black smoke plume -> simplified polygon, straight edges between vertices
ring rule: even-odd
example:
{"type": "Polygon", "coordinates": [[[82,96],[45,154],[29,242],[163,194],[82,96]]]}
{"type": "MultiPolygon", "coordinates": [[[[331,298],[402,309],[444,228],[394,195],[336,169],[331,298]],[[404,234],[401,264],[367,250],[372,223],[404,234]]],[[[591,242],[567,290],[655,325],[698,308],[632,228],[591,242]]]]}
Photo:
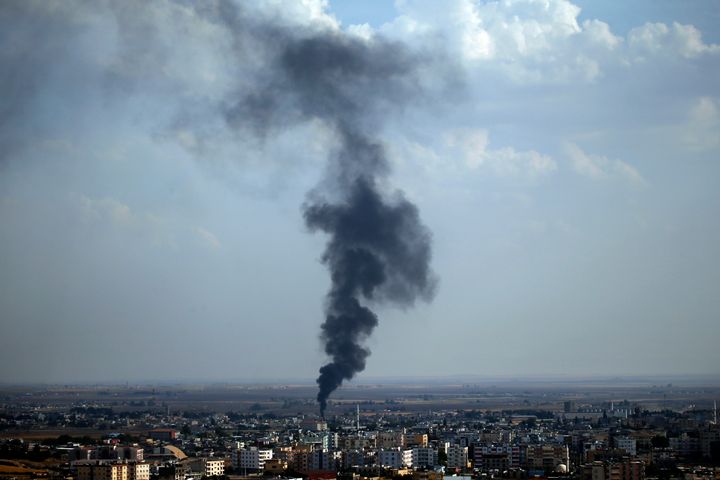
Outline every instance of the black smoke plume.
{"type": "Polygon", "coordinates": [[[338,201],[332,203],[316,199],[305,205],[305,220],[310,229],[319,229],[329,234],[330,238],[322,259],[330,271],[332,284],[326,303],[326,319],[321,328],[321,338],[332,361],[320,368],[318,400],[322,416],[326,410],[328,396],[343,383],[364,369],[366,358],[371,352],[361,344],[378,323],[378,317],[362,301],[391,301],[403,304],[411,304],[417,296],[430,297],[434,284],[429,264],[431,254],[429,233],[420,221],[417,208],[396,191],[391,199],[385,198],[378,187],[378,181],[384,174],[385,160],[381,147],[354,133],[345,132],[340,157],[346,156],[362,166],[356,175],[339,179],[342,195],[338,201]]]}
{"type": "MultiPolygon", "coordinates": [[[[388,302],[404,306],[412,305],[417,298],[430,299],[434,291],[435,278],[429,266],[431,257],[431,235],[420,221],[417,208],[399,191],[388,188],[389,163],[376,133],[386,114],[401,109],[411,101],[420,99],[419,70],[428,60],[412,54],[400,44],[381,39],[364,40],[335,31],[303,35],[276,28],[270,34],[274,46],[272,68],[264,77],[266,84],[225,109],[228,122],[243,127],[251,119],[251,129],[264,135],[268,130],[309,118],[322,119],[336,134],[339,146],[330,160],[324,182],[310,193],[304,207],[305,222],[310,229],[324,231],[329,238],[322,260],[330,271],[331,283],[325,306],[326,319],[321,328],[321,339],[330,362],[321,367],[318,379],[320,413],[324,416],[329,395],[343,383],[364,370],[370,350],[362,344],[378,324],[378,317],[369,307],[374,304],[388,302]]],[[[268,37],[268,29],[259,29],[268,37]]]]}
{"type": "Polygon", "coordinates": [[[363,100],[372,103],[372,96],[381,97],[383,88],[396,89],[392,76],[407,72],[412,63],[388,43],[373,49],[358,41],[350,42],[331,37],[312,39],[293,46],[284,55],[285,65],[300,91],[303,109],[332,122],[338,134],[340,147],[329,170],[331,178],[327,182],[336,195],[331,201],[316,192],[305,205],[305,220],[310,229],[324,231],[330,237],[322,259],[329,269],[332,283],[326,302],[326,319],[321,328],[321,339],[331,361],[320,369],[318,399],[321,415],[325,412],[329,395],[345,381],[364,369],[370,351],[362,344],[379,322],[377,316],[364,302],[387,301],[410,305],[417,296],[430,297],[434,284],[429,265],[431,254],[429,231],[420,223],[417,208],[398,191],[386,196],[381,187],[389,171],[388,163],[381,145],[371,140],[360,122],[366,113],[362,98],[352,89],[355,84],[374,83],[378,90],[363,100]]]}

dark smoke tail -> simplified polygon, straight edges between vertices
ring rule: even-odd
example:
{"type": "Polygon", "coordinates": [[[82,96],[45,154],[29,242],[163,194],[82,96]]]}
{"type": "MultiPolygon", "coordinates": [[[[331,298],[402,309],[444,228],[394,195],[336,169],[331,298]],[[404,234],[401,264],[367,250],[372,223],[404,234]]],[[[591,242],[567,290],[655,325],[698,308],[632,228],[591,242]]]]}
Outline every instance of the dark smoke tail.
{"type": "Polygon", "coordinates": [[[329,234],[330,238],[322,259],[330,271],[332,284],[326,303],[326,319],[321,328],[321,338],[331,361],[320,369],[318,399],[321,415],[325,412],[329,395],[345,381],[364,369],[370,351],[361,344],[372,332],[378,322],[378,317],[360,301],[389,301],[403,305],[411,305],[418,296],[426,298],[432,296],[435,282],[429,267],[431,253],[429,232],[420,222],[417,208],[396,191],[389,200],[379,190],[378,181],[388,170],[381,146],[372,143],[362,135],[345,130],[341,134],[343,143],[338,160],[340,167],[339,189],[342,193],[341,198],[333,203],[317,200],[305,206],[305,221],[311,229],[319,229],[329,234]]]}

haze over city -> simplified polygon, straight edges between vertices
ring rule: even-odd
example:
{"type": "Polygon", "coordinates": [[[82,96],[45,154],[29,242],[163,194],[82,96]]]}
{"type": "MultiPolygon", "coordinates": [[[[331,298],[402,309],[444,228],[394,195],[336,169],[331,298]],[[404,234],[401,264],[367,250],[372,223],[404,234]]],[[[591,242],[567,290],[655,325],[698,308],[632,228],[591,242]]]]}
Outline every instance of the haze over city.
{"type": "Polygon", "coordinates": [[[720,7],[712,0],[615,2],[550,0],[504,1],[281,1],[192,3],[168,0],[157,2],[9,1],[0,8],[0,383],[313,381],[330,360],[319,328],[336,305],[358,298],[379,316],[377,328],[359,331],[352,345],[372,351],[351,382],[455,376],[489,379],[720,375],[720,188],[720,7]],[[393,232],[374,244],[386,274],[354,285],[349,297],[333,297],[345,285],[327,272],[344,271],[343,220],[354,210],[337,207],[350,198],[366,198],[393,232]],[[346,188],[348,180],[365,182],[366,190],[346,188]]]}

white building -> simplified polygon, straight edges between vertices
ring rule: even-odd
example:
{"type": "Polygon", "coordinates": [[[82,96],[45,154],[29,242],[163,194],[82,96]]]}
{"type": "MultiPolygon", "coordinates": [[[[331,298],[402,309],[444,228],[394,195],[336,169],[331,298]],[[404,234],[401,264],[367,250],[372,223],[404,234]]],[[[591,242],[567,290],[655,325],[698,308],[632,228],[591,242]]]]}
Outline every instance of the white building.
{"type": "Polygon", "coordinates": [[[136,463],[128,463],[128,480],[150,480],[150,464],[142,462],[136,463]]]}
{"type": "Polygon", "coordinates": [[[403,465],[406,467],[412,467],[413,465],[413,454],[412,456],[413,450],[411,449],[402,450],[403,465]]]}
{"type": "Polygon", "coordinates": [[[451,445],[446,448],[447,460],[447,467],[453,469],[459,468],[463,469],[467,468],[468,460],[468,447],[462,447],[458,445],[451,445]]]}
{"type": "Polygon", "coordinates": [[[240,469],[258,471],[264,468],[265,461],[269,460],[273,458],[273,451],[270,449],[258,449],[256,446],[243,449],[239,449],[232,452],[231,457],[233,466],[240,469]]]}
{"type": "Polygon", "coordinates": [[[437,465],[438,461],[438,453],[436,449],[429,447],[416,447],[411,450],[412,465],[410,465],[414,468],[429,467],[433,467],[437,465]]]}
{"type": "Polygon", "coordinates": [[[204,475],[207,476],[220,476],[224,475],[225,461],[224,459],[203,458],[201,461],[201,465],[203,465],[204,475]]]}

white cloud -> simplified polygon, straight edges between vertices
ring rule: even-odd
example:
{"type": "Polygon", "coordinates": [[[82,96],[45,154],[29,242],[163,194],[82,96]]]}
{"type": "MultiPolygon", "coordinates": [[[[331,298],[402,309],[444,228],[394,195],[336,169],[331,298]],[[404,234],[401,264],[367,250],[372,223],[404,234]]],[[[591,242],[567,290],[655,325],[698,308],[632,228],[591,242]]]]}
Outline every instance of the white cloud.
{"type": "Polygon", "coordinates": [[[356,24],[348,26],[347,31],[350,34],[360,38],[364,40],[368,41],[372,39],[374,35],[374,30],[369,24],[365,23],[363,24],[356,24]]]}
{"type": "Polygon", "coordinates": [[[580,8],[567,0],[480,1],[476,0],[451,0],[443,3],[427,0],[404,0],[397,3],[400,16],[380,29],[382,33],[415,43],[424,39],[442,37],[469,69],[494,70],[519,84],[534,83],[567,83],[575,81],[594,82],[608,70],[657,57],[663,63],[672,58],[694,59],[703,54],[720,54],[720,45],[703,43],[700,31],[691,25],[654,23],[648,23],[630,31],[626,40],[612,33],[608,23],[593,19],[578,23],[580,8]]]}
{"type": "Polygon", "coordinates": [[[690,109],[687,122],[683,127],[683,140],[690,150],[695,150],[702,151],[714,149],[720,147],[720,102],[712,97],[701,97],[695,101],[690,109]]]}
{"type": "Polygon", "coordinates": [[[636,59],[645,60],[653,56],[659,56],[666,58],[672,55],[688,58],[695,58],[704,54],[720,54],[720,45],[712,44],[705,44],[702,40],[700,31],[691,25],[685,25],[674,22],[671,26],[661,23],[647,23],[640,27],[635,28],[628,33],[628,43],[630,51],[636,59]]]}
{"type": "Polygon", "coordinates": [[[487,129],[475,129],[473,130],[455,131],[446,135],[446,143],[449,147],[459,150],[466,166],[472,169],[482,166],[485,160],[487,147],[489,142],[487,129]]]}
{"type": "Polygon", "coordinates": [[[72,194],[71,199],[79,210],[81,218],[87,228],[99,232],[105,231],[112,235],[117,235],[127,240],[136,239],[156,247],[168,248],[174,250],[178,248],[177,230],[171,222],[152,213],[133,211],[128,205],[110,197],[94,198],[84,195],[72,194]]]}
{"type": "Polygon", "coordinates": [[[620,178],[632,184],[639,186],[646,186],[647,182],[635,167],[619,159],[613,159],[600,155],[589,154],[585,152],[578,146],[572,143],[567,143],[565,146],[566,153],[571,162],[575,172],[581,175],[598,180],[601,179],[620,178]]]}
{"type": "Polygon", "coordinates": [[[606,50],[614,49],[622,40],[611,33],[607,24],[597,21],[586,21],[581,27],[578,23],[579,7],[566,0],[526,0],[514,2],[482,2],[471,0],[457,0],[446,2],[408,1],[397,4],[402,16],[380,28],[385,35],[400,37],[411,42],[436,34],[443,38],[469,68],[491,69],[498,70],[513,81],[521,83],[553,80],[566,82],[576,78],[592,81],[599,73],[598,63],[606,50]]]}
{"type": "Polygon", "coordinates": [[[215,234],[201,227],[195,227],[193,230],[196,235],[208,246],[213,249],[217,249],[221,247],[221,243],[215,234]]]}
{"type": "Polygon", "coordinates": [[[534,150],[522,151],[518,151],[511,147],[505,147],[495,150],[491,150],[487,152],[489,160],[495,170],[502,174],[518,174],[522,173],[539,174],[547,174],[557,170],[557,164],[550,156],[542,154],[534,150]]]}
{"type": "Polygon", "coordinates": [[[111,228],[113,235],[123,235],[146,242],[155,247],[163,247],[175,250],[180,249],[188,240],[192,241],[199,240],[203,247],[215,250],[221,247],[221,243],[215,234],[203,227],[187,225],[183,222],[152,213],[133,210],[130,206],[111,197],[95,198],[79,194],[70,195],[71,205],[75,207],[86,227],[100,229],[111,228]]]}
{"type": "Polygon", "coordinates": [[[89,221],[106,221],[112,224],[120,226],[130,226],[139,221],[138,217],[132,212],[129,206],[112,198],[91,198],[83,195],[79,195],[75,197],[79,205],[84,218],[89,221]]]}
{"type": "Polygon", "coordinates": [[[547,174],[557,169],[556,163],[550,156],[542,154],[534,150],[519,151],[512,147],[504,147],[497,149],[489,148],[489,135],[486,129],[460,129],[448,133],[445,137],[445,143],[449,149],[448,156],[461,158],[466,167],[472,170],[485,168],[500,176],[513,175],[530,175],[547,174]]]}

